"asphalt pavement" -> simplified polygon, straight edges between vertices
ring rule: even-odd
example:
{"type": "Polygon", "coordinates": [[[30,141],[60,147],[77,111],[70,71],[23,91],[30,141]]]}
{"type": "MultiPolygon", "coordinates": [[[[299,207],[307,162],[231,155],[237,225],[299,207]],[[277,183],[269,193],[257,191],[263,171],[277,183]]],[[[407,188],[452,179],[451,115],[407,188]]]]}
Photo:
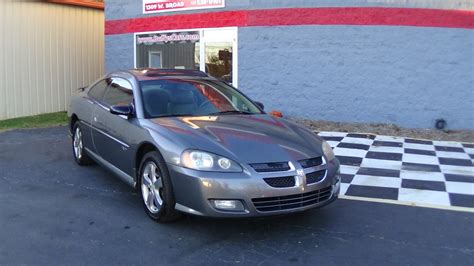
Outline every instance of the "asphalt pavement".
{"type": "Polygon", "coordinates": [[[259,219],[210,219],[188,216],[172,224],[158,224],[149,219],[143,211],[139,195],[111,174],[97,166],[79,167],[73,160],[66,127],[44,129],[8,131],[0,134],[0,265],[23,264],[48,265],[66,264],[109,265],[137,264],[174,265],[224,265],[228,264],[247,265],[404,265],[474,265],[474,213],[347,200],[341,199],[329,206],[296,215],[259,219]]]}

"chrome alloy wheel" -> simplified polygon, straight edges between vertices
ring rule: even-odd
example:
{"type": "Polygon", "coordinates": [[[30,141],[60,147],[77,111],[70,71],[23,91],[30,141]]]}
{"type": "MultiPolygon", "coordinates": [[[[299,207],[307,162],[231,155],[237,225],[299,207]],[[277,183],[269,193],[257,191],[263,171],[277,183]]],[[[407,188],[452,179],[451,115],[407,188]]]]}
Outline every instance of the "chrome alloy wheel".
{"type": "Polygon", "coordinates": [[[74,153],[75,157],[79,160],[82,158],[83,148],[82,133],[79,127],[77,127],[75,132],[74,137],[73,143],[74,153]]]}
{"type": "Polygon", "coordinates": [[[158,213],[163,203],[161,195],[161,191],[163,187],[162,179],[160,174],[156,165],[153,161],[148,161],[145,166],[142,175],[141,189],[142,193],[142,197],[147,208],[150,212],[154,214],[158,213]]]}

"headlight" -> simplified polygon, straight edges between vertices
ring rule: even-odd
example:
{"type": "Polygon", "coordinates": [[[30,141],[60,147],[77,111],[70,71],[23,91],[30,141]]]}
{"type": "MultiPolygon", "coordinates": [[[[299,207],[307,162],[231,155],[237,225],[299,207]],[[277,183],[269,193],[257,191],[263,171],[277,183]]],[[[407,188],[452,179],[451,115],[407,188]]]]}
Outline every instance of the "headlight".
{"type": "Polygon", "coordinates": [[[333,151],[331,146],[325,141],[323,141],[322,146],[323,152],[327,160],[329,161],[334,159],[335,155],[333,151]]]}
{"type": "Polygon", "coordinates": [[[181,163],[184,167],[197,170],[205,171],[228,172],[242,172],[241,166],[237,163],[227,158],[221,156],[206,152],[193,150],[188,150],[183,152],[181,156],[181,163]]]}

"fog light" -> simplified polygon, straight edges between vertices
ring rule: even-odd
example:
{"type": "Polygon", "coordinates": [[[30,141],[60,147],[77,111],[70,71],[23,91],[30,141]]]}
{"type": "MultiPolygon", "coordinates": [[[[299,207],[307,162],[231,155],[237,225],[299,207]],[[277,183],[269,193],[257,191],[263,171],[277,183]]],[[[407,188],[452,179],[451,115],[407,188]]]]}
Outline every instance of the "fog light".
{"type": "Polygon", "coordinates": [[[245,210],[243,205],[241,201],[239,200],[210,200],[210,201],[214,208],[225,211],[243,211],[245,210]]]}

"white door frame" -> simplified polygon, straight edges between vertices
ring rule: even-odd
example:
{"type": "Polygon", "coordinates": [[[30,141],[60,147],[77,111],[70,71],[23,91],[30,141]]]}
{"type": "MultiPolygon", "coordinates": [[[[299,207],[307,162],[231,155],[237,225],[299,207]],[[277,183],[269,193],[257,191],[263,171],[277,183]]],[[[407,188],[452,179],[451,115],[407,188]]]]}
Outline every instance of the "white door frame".
{"type": "Polygon", "coordinates": [[[205,72],[205,60],[206,62],[205,47],[206,43],[219,42],[228,42],[232,43],[232,85],[237,88],[238,86],[238,52],[237,27],[231,28],[206,29],[202,30],[200,42],[201,42],[200,49],[200,70],[205,72]]]}

